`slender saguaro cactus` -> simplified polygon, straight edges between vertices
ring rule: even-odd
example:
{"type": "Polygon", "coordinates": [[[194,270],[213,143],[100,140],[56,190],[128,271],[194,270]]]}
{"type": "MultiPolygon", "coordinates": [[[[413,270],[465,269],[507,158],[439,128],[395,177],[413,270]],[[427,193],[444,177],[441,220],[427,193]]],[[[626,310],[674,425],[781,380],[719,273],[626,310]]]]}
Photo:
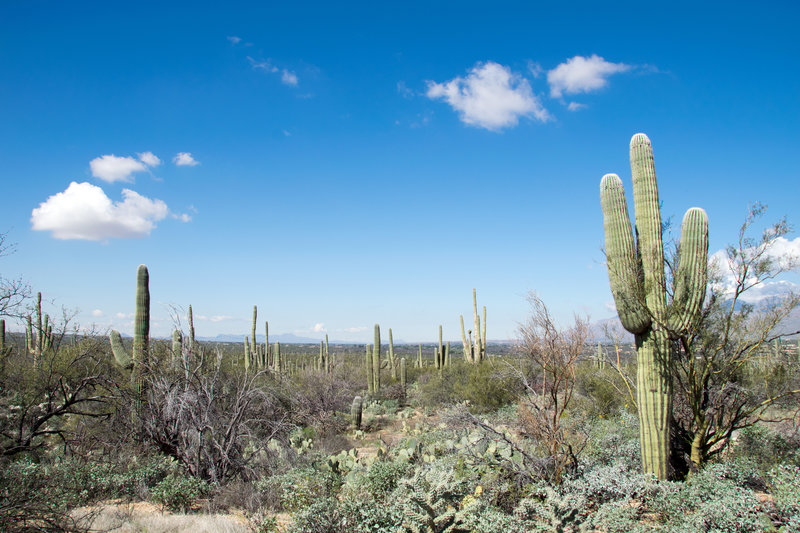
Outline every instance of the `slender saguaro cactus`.
{"type": "Polygon", "coordinates": [[[381,360],[380,362],[381,351],[380,326],[375,323],[374,330],[374,341],[372,358],[373,368],[373,372],[374,390],[375,394],[379,394],[381,385],[380,376],[381,360]]]}
{"type": "Polygon", "coordinates": [[[436,355],[436,368],[441,369],[444,365],[444,359],[443,342],[442,338],[443,334],[442,327],[443,326],[439,325],[438,332],[438,349],[436,355]]]}
{"type": "Polygon", "coordinates": [[[474,362],[472,352],[473,350],[471,342],[470,343],[468,339],[465,331],[464,324],[463,315],[460,315],[460,322],[462,338],[463,352],[464,360],[468,362],[474,362]]]}
{"type": "Polygon", "coordinates": [[[282,364],[280,348],[280,343],[276,342],[274,346],[274,370],[276,374],[280,374],[282,370],[282,364]]]}
{"type": "Polygon", "coordinates": [[[195,331],[193,321],[192,307],[190,304],[188,307],[188,313],[189,345],[188,347],[191,352],[194,348],[195,340],[195,331]]]}
{"type": "Polygon", "coordinates": [[[264,355],[263,354],[264,361],[264,367],[267,368],[271,365],[270,360],[269,352],[270,354],[269,336],[269,332],[268,321],[265,321],[265,332],[264,355]]]}
{"type": "Polygon", "coordinates": [[[392,330],[393,329],[389,328],[389,365],[391,372],[391,376],[393,380],[397,380],[397,368],[394,353],[393,341],[392,330]]]}
{"type": "Polygon", "coordinates": [[[422,350],[422,346],[423,345],[419,344],[418,356],[417,361],[417,367],[422,369],[423,365],[422,350]]]}
{"type": "Polygon", "coordinates": [[[256,339],[257,319],[257,307],[258,306],[254,305],[253,310],[253,315],[251,333],[251,358],[253,363],[256,368],[259,366],[259,361],[257,343],[256,339]]]}
{"type": "Polygon", "coordinates": [[[250,348],[249,337],[245,335],[244,342],[244,365],[245,371],[249,370],[251,356],[250,352],[251,352],[250,348]]]}
{"type": "Polygon", "coordinates": [[[407,367],[406,358],[404,357],[400,359],[400,381],[403,392],[405,394],[406,387],[407,383],[407,367]]]}
{"type": "Polygon", "coordinates": [[[172,340],[172,357],[173,361],[181,359],[182,340],[183,340],[181,331],[177,329],[173,331],[172,340]]]}
{"type": "Polygon", "coordinates": [[[601,181],[601,203],[604,215],[605,245],[611,289],[622,325],[635,336],[637,356],[637,399],[640,423],[640,439],[643,470],[665,480],[668,474],[669,440],[672,399],[670,367],[672,357],[670,339],[685,333],[698,323],[707,285],[708,221],[705,211],[697,207],[687,210],[682,222],[678,264],[674,277],[673,300],[668,302],[667,297],[660,209],[651,142],[645,134],[635,134],[630,142],[630,156],[633,181],[635,220],[635,236],[631,225],[622,182],[616,174],[606,174],[601,181]]]}
{"type": "Polygon", "coordinates": [[[363,405],[361,396],[355,396],[353,402],[351,406],[351,417],[354,429],[359,430],[361,425],[362,419],[362,409],[363,405]]]}
{"type": "Polygon", "coordinates": [[[473,310],[474,330],[475,336],[473,353],[475,362],[481,362],[484,352],[485,352],[481,336],[480,323],[480,318],[478,313],[476,293],[476,289],[473,287],[473,310]]]}
{"type": "Polygon", "coordinates": [[[368,392],[370,395],[374,393],[374,374],[372,362],[372,353],[371,347],[367,343],[365,353],[365,365],[367,373],[368,387],[368,392]]]}

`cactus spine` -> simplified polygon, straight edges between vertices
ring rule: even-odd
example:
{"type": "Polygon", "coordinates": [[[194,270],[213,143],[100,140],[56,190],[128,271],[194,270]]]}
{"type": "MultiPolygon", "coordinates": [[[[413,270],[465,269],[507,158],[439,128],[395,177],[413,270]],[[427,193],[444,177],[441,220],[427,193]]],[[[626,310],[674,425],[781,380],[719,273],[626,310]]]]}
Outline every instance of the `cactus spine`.
{"type": "Polygon", "coordinates": [[[651,142],[644,134],[635,134],[631,140],[630,155],[634,194],[635,236],[631,225],[622,182],[616,174],[606,174],[601,180],[601,201],[604,218],[605,243],[610,283],[620,320],[624,328],[635,335],[637,358],[637,399],[640,424],[641,453],[644,471],[664,480],[668,474],[669,442],[672,397],[670,367],[672,356],[669,335],[681,335],[697,324],[706,290],[708,242],[708,220],[704,211],[698,207],[688,210],[683,219],[677,269],[675,274],[673,300],[668,304],[667,297],[660,210],[651,142]]]}
{"type": "Polygon", "coordinates": [[[381,386],[380,376],[381,360],[380,361],[381,353],[380,326],[375,323],[374,330],[374,341],[372,358],[373,370],[374,393],[379,395],[381,386]]]}

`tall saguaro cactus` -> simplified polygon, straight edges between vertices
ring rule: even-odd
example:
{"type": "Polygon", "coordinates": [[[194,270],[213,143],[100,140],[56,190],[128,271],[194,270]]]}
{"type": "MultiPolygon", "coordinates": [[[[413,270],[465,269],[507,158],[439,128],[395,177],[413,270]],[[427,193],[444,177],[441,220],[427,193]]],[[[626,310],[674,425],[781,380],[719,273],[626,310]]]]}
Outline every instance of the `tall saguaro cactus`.
{"type": "Polygon", "coordinates": [[[372,359],[373,369],[374,393],[379,395],[381,384],[380,378],[381,360],[380,361],[381,352],[380,325],[375,324],[374,329],[374,341],[372,359]]]}
{"type": "Polygon", "coordinates": [[[601,181],[601,203],[604,216],[605,245],[611,289],[622,325],[635,336],[637,356],[637,398],[640,426],[641,453],[644,471],[665,480],[668,473],[670,419],[672,406],[671,371],[671,339],[684,334],[698,323],[707,285],[708,221],[705,211],[699,208],[690,208],[683,218],[677,270],[674,275],[672,302],[668,301],[664,263],[661,220],[652,146],[647,136],[641,133],[633,136],[630,145],[630,157],[633,183],[635,219],[635,236],[632,228],[622,183],[616,174],[606,174],[601,181]]]}

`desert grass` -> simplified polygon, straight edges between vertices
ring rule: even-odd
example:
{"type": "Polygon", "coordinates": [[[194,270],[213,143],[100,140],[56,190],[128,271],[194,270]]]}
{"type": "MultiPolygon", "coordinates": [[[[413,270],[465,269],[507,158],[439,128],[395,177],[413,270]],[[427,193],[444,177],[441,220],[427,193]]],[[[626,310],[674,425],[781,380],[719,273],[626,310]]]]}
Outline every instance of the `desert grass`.
{"type": "Polygon", "coordinates": [[[108,504],[88,509],[80,509],[75,511],[75,517],[91,514],[90,526],[92,531],[115,533],[247,533],[251,531],[247,521],[244,517],[230,514],[213,514],[195,513],[189,514],[162,512],[159,508],[150,504],[143,503],[131,504],[122,503],[118,504],[108,504]]]}

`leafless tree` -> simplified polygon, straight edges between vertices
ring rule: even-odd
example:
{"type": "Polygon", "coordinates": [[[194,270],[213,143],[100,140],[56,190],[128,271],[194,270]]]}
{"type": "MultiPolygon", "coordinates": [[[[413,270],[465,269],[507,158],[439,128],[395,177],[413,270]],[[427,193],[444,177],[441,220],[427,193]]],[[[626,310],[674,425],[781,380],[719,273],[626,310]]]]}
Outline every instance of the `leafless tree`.
{"type": "Polygon", "coordinates": [[[217,483],[239,476],[247,478],[254,476],[253,464],[260,454],[266,453],[266,446],[270,439],[285,435],[289,427],[287,414],[272,382],[264,371],[253,373],[236,373],[224,369],[222,354],[218,351],[209,358],[204,352],[184,349],[180,361],[163,360],[151,362],[145,372],[147,400],[139,415],[145,439],[182,464],[192,475],[217,483]]]}
{"type": "Polygon", "coordinates": [[[528,297],[531,308],[530,318],[519,329],[519,349],[535,372],[521,374],[526,392],[520,403],[519,410],[520,420],[526,433],[538,442],[553,460],[554,469],[551,479],[556,482],[560,480],[566,469],[577,465],[576,455],[585,442],[563,415],[569,407],[575,388],[575,375],[576,367],[584,351],[590,332],[587,320],[576,317],[573,325],[565,330],[558,327],[544,302],[533,292],[528,297]]]}

